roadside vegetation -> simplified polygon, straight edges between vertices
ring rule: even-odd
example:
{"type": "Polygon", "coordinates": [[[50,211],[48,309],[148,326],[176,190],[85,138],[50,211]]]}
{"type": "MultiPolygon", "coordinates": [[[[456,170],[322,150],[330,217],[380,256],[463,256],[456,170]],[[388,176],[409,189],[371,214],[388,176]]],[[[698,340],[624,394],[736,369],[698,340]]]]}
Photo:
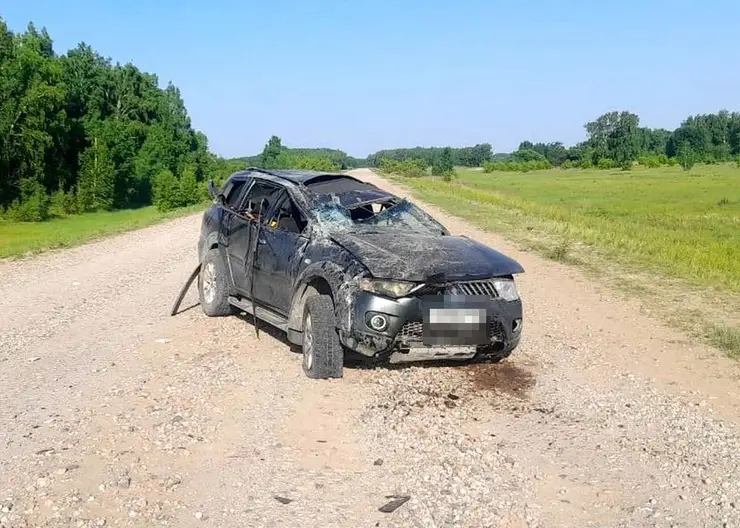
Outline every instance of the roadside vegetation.
{"type": "Polygon", "coordinates": [[[156,223],[203,209],[202,203],[184,208],[165,212],[159,210],[154,206],[107,211],[98,211],[77,215],[56,217],[44,222],[20,222],[0,221],[0,258],[17,257],[53,249],[70,247],[103,237],[149,226],[156,223]]]}

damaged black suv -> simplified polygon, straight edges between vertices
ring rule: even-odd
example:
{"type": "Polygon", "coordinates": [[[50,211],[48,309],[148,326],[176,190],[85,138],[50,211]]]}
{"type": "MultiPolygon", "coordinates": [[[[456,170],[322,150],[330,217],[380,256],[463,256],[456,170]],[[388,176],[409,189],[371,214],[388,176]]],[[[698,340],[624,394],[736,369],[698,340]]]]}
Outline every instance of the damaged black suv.
{"type": "Polygon", "coordinates": [[[519,345],[522,329],[522,307],[513,276],[524,271],[519,263],[486,246],[463,236],[451,236],[446,228],[409,201],[345,174],[249,168],[231,175],[220,190],[208,182],[214,204],[204,213],[198,250],[201,265],[198,280],[201,307],[208,316],[225,316],[237,309],[286,332],[290,342],[303,348],[303,370],[310,378],[341,378],[345,351],[356,353],[373,362],[395,362],[446,359],[501,361],[519,345]]]}

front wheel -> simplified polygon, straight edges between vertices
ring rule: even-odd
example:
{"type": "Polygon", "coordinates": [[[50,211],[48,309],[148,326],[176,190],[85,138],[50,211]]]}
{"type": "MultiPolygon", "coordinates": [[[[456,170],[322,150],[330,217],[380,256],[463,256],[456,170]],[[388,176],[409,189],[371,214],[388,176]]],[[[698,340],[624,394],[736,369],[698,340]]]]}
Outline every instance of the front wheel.
{"type": "Polygon", "coordinates": [[[303,321],[303,370],[308,377],[314,379],[339,378],[343,377],[343,363],[344,355],[337,331],[333,303],[330,296],[320,294],[307,298],[305,307],[303,321]]]}
{"type": "Polygon", "coordinates": [[[198,281],[200,303],[205,314],[211,317],[215,317],[228,315],[232,313],[232,308],[228,301],[228,293],[226,277],[226,271],[222,257],[217,249],[211,249],[206,255],[201,264],[201,269],[198,281]]]}

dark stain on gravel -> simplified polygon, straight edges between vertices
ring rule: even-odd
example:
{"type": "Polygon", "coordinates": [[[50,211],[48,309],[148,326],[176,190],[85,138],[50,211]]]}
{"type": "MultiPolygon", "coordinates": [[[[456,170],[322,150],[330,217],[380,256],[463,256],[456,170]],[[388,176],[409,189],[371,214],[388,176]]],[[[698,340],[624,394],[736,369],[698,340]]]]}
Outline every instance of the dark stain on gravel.
{"type": "Polygon", "coordinates": [[[490,391],[501,392],[519,398],[526,398],[529,392],[536,382],[534,375],[529,371],[510,363],[502,363],[500,364],[485,364],[471,365],[466,369],[475,388],[480,391],[490,391]]]}

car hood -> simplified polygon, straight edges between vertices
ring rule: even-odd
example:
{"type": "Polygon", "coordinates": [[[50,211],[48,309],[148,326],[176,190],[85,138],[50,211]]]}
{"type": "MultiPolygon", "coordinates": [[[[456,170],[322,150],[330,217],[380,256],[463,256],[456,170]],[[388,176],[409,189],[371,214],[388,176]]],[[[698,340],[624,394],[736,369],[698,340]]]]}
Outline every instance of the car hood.
{"type": "Polygon", "coordinates": [[[518,262],[484,245],[464,236],[429,235],[412,233],[392,232],[394,233],[335,233],[331,235],[334,241],[352,253],[370,272],[376,278],[438,283],[461,280],[473,280],[520,273],[524,271],[518,262]]]}

